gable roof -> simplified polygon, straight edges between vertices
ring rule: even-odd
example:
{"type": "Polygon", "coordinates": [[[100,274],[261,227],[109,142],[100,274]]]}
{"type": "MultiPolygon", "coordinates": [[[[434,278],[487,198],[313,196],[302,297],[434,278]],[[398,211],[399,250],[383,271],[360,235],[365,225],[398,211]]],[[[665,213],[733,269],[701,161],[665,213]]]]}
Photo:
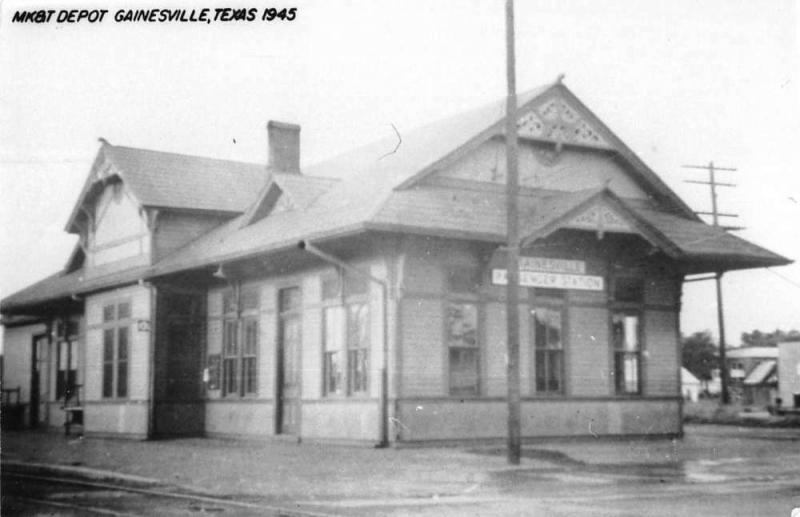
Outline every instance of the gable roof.
{"type": "Polygon", "coordinates": [[[748,385],[757,385],[772,382],[776,382],[777,379],[773,377],[777,370],[777,361],[773,359],[765,360],[761,362],[754,368],[750,372],[743,381],[743,384],[748,385]]]}
{"type": "MultiPolygon", "coordinates": [[[[306,174],[272,174],[271,183],[291,200],[294,210],[277,211],[261,218],[241,214],[149,266],[113,276],[84,279],[81,271],[53,276],[3,300],[0,310],[5,312],[13,308],[129,282],[294,248],[299,240],[331,239],[369,231],[395,231],[503,243],[505,239],[505,193],[501,185],[479,184],[461,188],[419,184],[417,180],[460,157],[496,135],[505,114],[505,101],[501,101],[385,139],[305,169],[306,174]]],[[[700,221],[674,194],[619,141],[616,151],[634,165],[636,175],[658,195],[655,202],[619,198],[604,187],[572,192],[522,188],[520,198],[521,224],[530,233],[547,228],[558,228],[559,223],[586,204],[599,199],[609,201],[644,234],[680,260],[701,262],[703,268],[718,267],[723,260],[725,269],[789,264],[787,259],[700,221]]],[[[108,176],[120,176],[143,206],[241,213],[271,190],[265,166],[114,146],[104,142],[70,221],[69,229],[91,190],[108,176]]],[[[562,84],[553,84],[518,95],[520,107],[549,98],[557,93],[582,106],[562,84]]],[[[615,143],[618,139],[608,130],[604,141],[615,143]]],[[[586,110],[595,127],[606,127],[586,110]]]]}
{"type": "Polygon", "coordinates": [[[686,368],[682,366],[680,370],[681,384],[682,386],[691,385],[700,385],[701,381],[690,371],[686,368]]]}
{"type": "Polygon", "coordinates": [[[283,199],[292,209],[305,209],[322,194],[339,180],[332,178],[322,178],[296,174],[274,173],[258,195],[256,200],[244,214],[240,221],[240,227],[247,226],[265,217],[274,210],[276,205],[283,199]]]}
{"type": "Polygon", "coordinates": [[[256,195],[268,178],[267,168],[263,165],[112,145],[101,138],[102,144],[79,197],[66,226],[66,231],[75,233],[78,229],[76,222],[85,203],[108,178],[116,176],[121,179],[141,206],[185,210],[194,210],[230,213],[242,213],[254,200],[256,195]]]}

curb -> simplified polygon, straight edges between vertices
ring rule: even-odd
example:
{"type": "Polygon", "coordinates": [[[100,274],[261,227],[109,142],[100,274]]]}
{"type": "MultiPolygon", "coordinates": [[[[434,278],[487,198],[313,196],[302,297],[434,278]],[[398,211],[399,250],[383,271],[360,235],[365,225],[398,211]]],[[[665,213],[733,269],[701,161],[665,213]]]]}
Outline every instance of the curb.
{"type": "Polygon", "coordinates": [[[165,483],[161,480],[139,476],[119,473],[114,471],[95,469],[87,467],[28,462],[13,460],[3,460],[0,465],[3,471],[9,471],[17,473],[47,475],[57,475],[77,477],[82,479],[101,482],[110,482],[136,488],[151,488],[155,486],[165,486],[165,483]]]}

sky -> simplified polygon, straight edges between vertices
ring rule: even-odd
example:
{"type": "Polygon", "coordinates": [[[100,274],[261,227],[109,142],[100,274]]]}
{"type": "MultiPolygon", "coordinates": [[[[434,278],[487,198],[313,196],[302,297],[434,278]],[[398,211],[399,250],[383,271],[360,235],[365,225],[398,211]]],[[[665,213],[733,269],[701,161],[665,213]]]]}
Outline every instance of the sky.
{"type": "MultiPolygon", "coordinates": [[[[5,0],[0,9],[0,298],[62,268],[77,239],[63,230],[102,138],[116,144],[266,164],[266,122],[272,118],[302,125],[301,163],[309,164],[379,138],[414,127],[505,96],[504,0],[375,1],[339,0],[297,1],[294,21],[186,23],[117,23],[112,17],[120,9],[253,7],[259,10],[283,4],[258,2],[31,1],[5,0]],[[20,9],[108,9],[102,23],[51,23],[13,24],[13,13],[20,9]]],[[[517,86],[520,92],[566,75],[565,84],[695,210],[710,210],[709,189],[684,180],[707,180],[702,171],[681,168],[687,164],[714,164],[738,169],[718,175],[738,187],[719,189],[720,211],[740,214],[731,224],[747,227],[737,234],[791,259],[800,260],[800,13],[794,0],[601,0],[524,0],[516,3],[517,86]]],[[[742,331],[800,328],[800,265],[727,274],[723,282],[727,342],[736,345],[742,331]]],[[[716,335],[716,303],[713,282],[685,284],[680,328],[686,334],[707,329],[716,335]]]]}

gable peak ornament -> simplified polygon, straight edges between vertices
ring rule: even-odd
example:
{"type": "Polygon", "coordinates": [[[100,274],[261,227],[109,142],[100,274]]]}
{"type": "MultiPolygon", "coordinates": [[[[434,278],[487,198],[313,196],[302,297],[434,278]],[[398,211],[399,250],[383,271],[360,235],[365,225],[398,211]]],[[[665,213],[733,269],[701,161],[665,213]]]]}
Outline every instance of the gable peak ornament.
{"type": "Polygon", "coordinates": [[[528,110],[518,119],[517,126],[519,136],[525,138],[549,140],[556,142],[556,151],[560,152],[562,144],[586,145],[603,148],[611,148],[611,146],[596,128],[582,117],[577,109],[572,106],[561,96],[556,95],[541,105],[528,110]]]}

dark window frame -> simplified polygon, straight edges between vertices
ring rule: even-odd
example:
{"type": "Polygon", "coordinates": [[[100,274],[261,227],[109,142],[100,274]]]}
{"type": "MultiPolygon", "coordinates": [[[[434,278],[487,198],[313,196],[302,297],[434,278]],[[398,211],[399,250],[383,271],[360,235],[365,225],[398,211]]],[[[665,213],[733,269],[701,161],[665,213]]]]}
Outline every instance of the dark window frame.
{"type": "Polygon", "coordinates": [[[613,355],[613,375],[616,395],[627,396],[637,396],[643,394],[643,378],[642,374],[644,370],[643,359],[643,310],[629,309],[616,309],[611,311],[611,336],[613,355]],[[630,349],[625,346],[626,336],[625,321],[629,318],[636,318],[635,347],[630,349]],[[629,361],[633,361],[634,368],[633,372],[635,379],[631,380],[627,374],[629,361]],[[618,334],[616,318],[622,318],[622,334],[618,334]],[[631,387],[634,382],[635,386],[631,387]]]}
{"type": "Polygon", "coordinates": [[[536,395],[553,396],[566,394],[565,330],[566,324],[566,312],[563,306],[552,306],[536,304],[531,310],[530,327],[533,352],[532,356],[533,362],[533,373],[532,377],[533,391],[536,395]],[[553,346],[552,337],[549,332],[550,326],[545,326],[541,330],[538,318],[542,313],[552,313],[558,315],[558,333],[557,346],[553,346]],[[557,364],[554,374],[553,364],[554,360],[557,364]],[[539,379],[542,372],[544,373],[543,379],[539,379]]]}
{"type": "Polygon", "coordinates": [[[226,398],[253,398],[258,396],[259,384],[259,362],[261,343],[260,315],[261,301],[260,285],[237,285],[223,292],[222,336],[220,381],[221,397],[226,398]]]}
{"type": "Polygon", "coordinates": [[[448,396],[456,398],[476,398],[481,396],[483,387],[481,377],[483,356],[482,343],[482,318],[483,304],[480,296],[483,280],[480,268],[476,266],[450,265],[445,267],[444,291],[445,295],[442,311],[443,340],[445,351],[446,377],[445,381],[448,396]],[[469,306],[474,310],[474,344],[465,344],[462,334],[457,337],[453,334],[453,324],[452,313],[456,306],[469,306]],[[470,370],[466,375],[474,377],[474,383],[468,386],[456,382],[455,374],[467,371],[462,365],[468,365],[470,370]]]}
{"type": "Polygon", "coordinates": [[[329,398],[346,397],[364,397],[370,394],[370,360],[372,344],[370,289],[371,284],[368,279],[338,271],[334,274],[324,275],[321,280],[322,314],[321,338],[322,352],[322,395],[329,398]],[[356,336],[353,331],[355,323],[354,314],[360,313],[359,323],[364,325],[363,331],[356,336]],[[331,328],[328,321],[334,317],[340,320],[331,328]],[[341,333],[334,338],[328,335],[330,331],[341,333]],[[330,344],[339,348],[329,348],[330,344]],[[337,367],[334,372],[334,363],[337,367]]]}
{"type": "Polygon", "coordinates": [[[102,359],[101,398],[109,400],[119,399],[124,400],[130,398],[130,370],[132,335],[131,329],[135,326],[132,316],[132,303],[130,299],[123,299],[103,304],[102,311],[102,359]]]}

